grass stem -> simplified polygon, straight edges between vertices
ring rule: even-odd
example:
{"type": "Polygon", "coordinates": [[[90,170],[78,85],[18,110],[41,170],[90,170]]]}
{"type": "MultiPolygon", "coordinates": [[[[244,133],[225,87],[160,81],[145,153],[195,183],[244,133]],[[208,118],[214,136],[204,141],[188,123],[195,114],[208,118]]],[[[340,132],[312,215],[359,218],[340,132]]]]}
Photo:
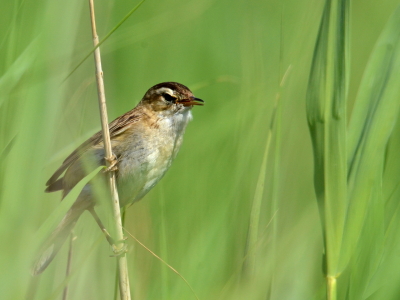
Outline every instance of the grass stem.
{"type": "MultiPolygon", "coordinates": [[[[104,87],[103,74],[101,63],[100,48],[98,47],[99,41],[96,28],[94,5],[93,0],[89,0],[91,23],[94,48],[97,47],[94,53],[96,72],[96,77],[99,105],[100,111],[103,137],[107,166],[111,166],[111,159],[113,156],[111,145],[109,132],[105,93],[104,87]]],[[[122,241],[124,237],[123,236],[121,216],[118,193],[116,183],[115,173],[111,170],[108,174],[108,181],[109,181],[112,199],[113,212],[116,232],[117,237],[116,238],[117,241],[122,241]]],[[[121,300],[131,300],[127,260],[125,254],[117,256],[117,258],[119,277],[119,287],[121,300]]],[[[124,246],[122,242],[119,242],[118,248],[122,248],[124,246]]]]}
{"type": "Polygon", "coordinates": [[[327,276],[326,278],[327,284],[327,300],[336,300],[337,298],[337,281],[336,277],[331,276],[327,276]]]}
{"type": "MultiPolygon", "coordinates": [[[[66,278],[67,279],[70,275],[72,261],[73,251],[73,243],[75,239],[73,232],[72,231],[70,235],[69,246],[67,261],[66,272],[65,276],[66,278]]],[[[62,300],[67,300],[68,298],[69,284],[68,282],[64,288],[63,293],[62,300]]]]}

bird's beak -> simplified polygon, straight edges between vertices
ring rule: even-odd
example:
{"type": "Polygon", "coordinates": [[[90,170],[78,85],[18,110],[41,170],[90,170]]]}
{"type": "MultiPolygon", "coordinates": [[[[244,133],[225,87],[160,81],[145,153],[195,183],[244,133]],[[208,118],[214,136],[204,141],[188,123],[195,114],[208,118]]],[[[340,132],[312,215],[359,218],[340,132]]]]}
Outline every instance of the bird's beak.
{"type": "Polygon", "coordinates": [[[204,101],[198,98],[194,97],[191,97],[187,99],[178,100],[177,103],[180,103],[184,106],[189,106],[198,105],[202,106],[204,105],[204,101]]]}

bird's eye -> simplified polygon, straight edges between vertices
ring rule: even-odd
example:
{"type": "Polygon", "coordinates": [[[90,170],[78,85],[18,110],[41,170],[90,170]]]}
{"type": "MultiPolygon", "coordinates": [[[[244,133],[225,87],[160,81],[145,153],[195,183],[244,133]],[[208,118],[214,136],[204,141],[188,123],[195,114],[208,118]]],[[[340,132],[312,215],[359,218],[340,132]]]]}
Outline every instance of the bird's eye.
{"type": "Polygon", "coordinates": [[[176,97],[171,95],[167,93],[164,93],[163,96],[166,101],[171,102],[175,101],[176,99],[176,97]]]}

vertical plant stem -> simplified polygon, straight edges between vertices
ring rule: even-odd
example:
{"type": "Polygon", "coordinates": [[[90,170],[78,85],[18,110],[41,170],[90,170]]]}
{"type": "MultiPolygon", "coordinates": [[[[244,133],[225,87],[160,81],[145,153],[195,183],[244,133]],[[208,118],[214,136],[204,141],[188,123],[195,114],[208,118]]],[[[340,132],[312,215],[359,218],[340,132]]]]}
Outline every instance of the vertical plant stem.
{"type": "Polygon", "coordinates": [[[327,300],[336,300],[337,298],[337,282],[335,277],[331,276],[327,276],[327,300]]]}
{"type": "MultiPolygon", "coordinates": [[[[118,296],[119,276],[119,272],[117,268],[116,271],[114,285],[114,293],[113,298],[114,300],[118,300],[118,296]]],[[[123,214],[121,215],[122,221],[122,225],[124,229],[125,227],[125,221],[126,211],[124,208],[121,213],[123,214]]]]}
{"type": "Polygon", "coordinates": [[[327,288],[327,299],[336,300],[336,279],[342,271],[340,264],[345,221],[348,204],[347,197],[347,156],[346,106],[349,75],[349,10],[350,0],[326,0],[314,53],[307,95],[307,112],[314,152],[314,185],[319,207],[325,248],[323,262],[327,288]]]}
{"type": "MultiPolygon", "coordinates": [[[[67,261],[66,271],[65,278],[67,279],[69,277],[71,268],[72,261],[73,247],[74,235],[72,231],[70,234],[69,247],[67,261]]],[[[64,288],[63,293],[62,300],[67,300],[68,298],[69,283],[68,281],[66,285],[64,288]]]]}
{"type": "MultiPolygon", "coordinates": [[[[110,166],[113,155],[111,145],[109,132],[107,112],[103,78],[103,73],[101,64],[100,49],[98,46],[94,52],[94,56],[96,69],[96,77],[99,105],[100,110],[103,138],[107,165],[110,166]]],[[[119,244],[116,245],[117,249],[122,249],[124,245],[121,241],[123,240],[123,236],[121,216],[118,193],[116,183],[115,173],[111,171],[108,174],[108,178],[110,186],[114,219],[115,224],[116,238],[119,244]]],[[[119,276],[119,287],[121,300],[131,300],[127,261],[126,256],[124,253],[123,255],[117,256],[117,260],[119,276]]],[[[94,48],[98,45],[99,41],[96,28],[94,6],[93,0],[89,0],[91,23],[94,48]]]]}
{"type": "MultiPolygon", "coordinates": [[[[161,222],[160,231],[161,229],[160,239],[159,244],[160,242],[160,250],[164,259],[164,260],[168,261],[167,235],[166,224],[166,212],[164,192],[164,188],[162,184],[160,186],[160,197],[159,195],[161,214],[161,222]]],[[[161,265],[161,277],[162,283],[161,287],[162,295],[162,299],[169,299],[168,279],[169,275],[168,270],[164,265],[161,265]]]]}
{"type": "MultiPolygon", "coordinates": [[[[276,115],[279,109],[280,92],[276,95],[275,104],[273,109],[266,142],[264,153],[259,174],[252,206],[250,218],[250,222],[248,238],[248,245],[249,249],[254,248],[257,243],[258,239],[258,232],[261,209],[263,193],[268,160],[272,137],[273,133],[274,134],[276,122],[276,115]]],[[[251,273],[254,275],[256,264],[256,253],[254,252],[250,254],[248,265],[251,273]]],[[[282,89],[284,82],[291,69],[290,65],[284,75],[280,84],[280,90],[282,89]]],[[[274,214],[277,208],[276,203],[272,205],[272,211],[274,214]]]]}
{"type": "MultiPolygon", "coordinates": [[[[277,274],[276,267],[277,256],[276,254],[278,238],[278,216],[277,212],[279,208],[278,206],[280,194],[279,193],[280,176],[281,144],[282,144],[281,140],[282,108],[281,99],[284,85],[293,65],[289,65],[282,78],[279,84],[279,90],[276,95],[273,119],[272,119],[270,127],[273,135],[274,135],[274,142],[275,146],[274,153],[273,169],[272,186],[271,185],[272,190],[270,204],[272,235],[272,240],[270,244],[271,253],[272,272],[269,293],[269,299],[273,299],[275,291],[275,274],[277,274]]],[[[283,48],[281,44],[281,52],[283,48]]],[[[282,53],[280,57],[282,58],[282,53]]]]}
{"type": "MultiPolygon", "coordinates": [[[[248,237],[248,249],[255,249],[255,246],[257,243],[259,235],[259,225],[262,201],[264,192],[264,188],[266,172],[268,160],[271,141],[272,133],[271,126],[268,133],[263,157],[258,177],[255,193],[253,200],[250,217],[250,223],[248,237]]],[[[256,250],[250,253],[248,261],[248,266],[252,278],[255,274],[255,270],[257,265],[256,250]]],[[[273,114],[275,114],[275,107],[273,114]]]]}

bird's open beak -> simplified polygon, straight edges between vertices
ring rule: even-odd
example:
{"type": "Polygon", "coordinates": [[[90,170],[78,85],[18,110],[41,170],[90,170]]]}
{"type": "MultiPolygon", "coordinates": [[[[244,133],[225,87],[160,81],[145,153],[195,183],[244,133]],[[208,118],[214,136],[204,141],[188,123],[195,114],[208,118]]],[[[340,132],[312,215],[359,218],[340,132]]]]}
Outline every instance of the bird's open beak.
{"type": "Polygon", "coordinates": [[[191,97],[187,99],[183,99],[176,102],[183,104],[181,105],[185,106],[189,106],[198,105],[202,106],[204,105],[204,101],[198,98],[194,97],[191,97]]]}

